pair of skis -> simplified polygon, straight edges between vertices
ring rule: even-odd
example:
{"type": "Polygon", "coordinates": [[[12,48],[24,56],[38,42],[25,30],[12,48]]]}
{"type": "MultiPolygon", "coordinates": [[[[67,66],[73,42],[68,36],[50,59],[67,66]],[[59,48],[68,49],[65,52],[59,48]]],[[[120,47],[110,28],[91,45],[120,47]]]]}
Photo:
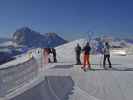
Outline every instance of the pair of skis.
{"type": "Polygon", "coordinates": [[[84,72],[91,71],[98,71],[102,70],[100,71],[105,70],[107,71],[114,70],[113,68],[107,68],[99,69],[87,68],[81,68],[84,72]]]}

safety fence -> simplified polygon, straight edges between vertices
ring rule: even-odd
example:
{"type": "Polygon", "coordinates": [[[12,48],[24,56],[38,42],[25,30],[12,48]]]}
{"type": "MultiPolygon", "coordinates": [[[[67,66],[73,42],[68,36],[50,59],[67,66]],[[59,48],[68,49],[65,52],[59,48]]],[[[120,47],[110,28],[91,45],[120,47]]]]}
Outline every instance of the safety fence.
{"type": "MultiPolygon", "coordinates": [[[[27,61],[26,61],[22,63],[15,65],[14,65],[7,67],[0,68],[0,98],[2,98],[6,96],[8,94],[19,88],[23,86],[27,83],[31,81],[37,77],[40,73],[40,70],[42,66],[42,62],[41,61],[39,62],[38,63],[37,59],[33,56],[31,56],[31,52],[29,58],[27,61]]],[[[42,52],[38,52],[38,56],[39,54],[42,55],[39,53],[43,53],[42,52]]],[[[34,51],[34,54],[33,55],[36,53],[34,51]]],[[[33,54],[33,51],[32,52],[33,54]]]]}

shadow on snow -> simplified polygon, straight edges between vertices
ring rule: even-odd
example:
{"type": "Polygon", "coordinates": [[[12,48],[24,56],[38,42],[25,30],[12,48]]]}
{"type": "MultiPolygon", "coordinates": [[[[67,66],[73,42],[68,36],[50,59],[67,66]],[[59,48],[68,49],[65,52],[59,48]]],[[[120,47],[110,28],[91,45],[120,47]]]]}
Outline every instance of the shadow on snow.
{"type": "Polygon", "coordinates": [[[58,98],[60,100],[67,100],[69,99],[69,95],[73,94],[72,89],[73,91],[74,83],[74,82],[70,76],[46,76],[44,81],[39,84],[36,86],[32,88],[20,95],[10,100],[56,100],[58,98]]]}

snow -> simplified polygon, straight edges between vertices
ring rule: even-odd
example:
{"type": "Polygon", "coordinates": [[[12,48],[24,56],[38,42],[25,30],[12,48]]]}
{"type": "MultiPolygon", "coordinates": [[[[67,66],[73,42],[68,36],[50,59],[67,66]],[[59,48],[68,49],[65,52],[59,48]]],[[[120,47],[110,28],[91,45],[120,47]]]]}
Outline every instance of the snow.
{"type": "Polygon", "coordinates": [[[8,62],[2,65],[0,65],[0,69],[14,66],[24,62],[28,61],[30,58],[28,54],[22,54],[24,55],[19,55],[16,59],[8,62]]]}
{"type": "Polygon", "coordinates": [[[56,48],[57,54],[57,59],[61,62],[65,61],[66,62],[75,62],[75,48],[78,43],[80,43],[78,44],[82,47],[85,46],[85,45],[87,41],[86,39],[79,39],[81,40],[76,40],[72,42],[59,46],[56,48]]]}
{"type": "Polygon", "coordinates": [[[128,72],[124,71],[108,71],[102,70],[83,72],[80,68],[80,66],[78,66],[74,65],[74,66],[67,63],[61,64],[62,63],[58,63],[44,71],[44,77],[46,77],[43,81],[42,79],[41,85],[39,84],[33,87],[27,91],[18,96],[17,96],[11,100],[36,100],[37,97],[40,100],[82,100],[80,99],[85,100],[132,100],[133,96],[132,94],[133,88],[133,72],[131,71],[128,72]],[[54,67],[56,66],[61,66],[59,67],[54,67]],[[68,67],[68,68],[63,67],[65,66],[68,67]],[[69,66],[72,66],[70,69],[69,66]],[[44,85],[43,87],[41,86],[44,85]]]}
{"type": "MultiPolygon", "coordinates": [[[[64,63],[62,62],[66,62],[74,64],[76,63],[74,47],[75,48],[78,42],[80,46],[83,47],[87,41],[84,39],[79,39],[81,40],[77,40],[63,45],[56,48],[57,53],[57,57],[58,61],[64,63]]],[[[122,66],[127,67],[127,65],[130,67],[132,67],[133,55],[122,56],[119,54],[117,54],[117,55],[111,52],[111,59],[112,63],[118,66],[122,66]]],[[[102,64],[103,56],[99,54],[97,55],[90,55],[90,59],[92,64],[102,64]]],[[[83,63],[83,57],[82,55],[84,54],[81,54],[81,60],[83,63]]],[[[126,50],[122,51],[123,52],[126,50]]]]}
{"type": "Polygon", "coordinates": [[[7,42],[0,43],[1,48],[2,47],[15,46],[16,44],[11,41],[5,41],[7,42]]]}
{"type": "Polygon", "coordinates": [[[126,56],[127,52],[126,54],[126,50],[112,50],[111,53],[117,55],[121,55],[126,56]]]}
{"type": "MultiPolygon", "coordinates": [[[[86,40],[82,39],[66,44],[65,44],[56,48],[57,52],[57,55],[58,63],[52,63],[47,65],[43,65],[42,71],[41,69],[40,71],[40,75],[36,80],[36,82],[31,82],[26,84],[29,84],[23,88],[22,86],[17,93],[20,95],[13,96],[12,100],[64,100],[132,100],[133,98],[132,91],[133,93],[133,55],[122,56],[118,55],[112,55],[111,53],[111,58],[112,66],[116,69],[107,70],[103,70],[102,65],[103,56],[99,54],[100,55],[92,55],[90,56],[91,60],[92,68],[96,69],[95,71],[91,71],[83,72],[80,67],[82,66],[78,65],[73,65],[77,62],[75,62],[75,57],[74,48],[78,42],[82,47],[86,41],[84,41],[86,40]],[[129,69],[131,70],[126,70],[124,69],[129,69]]],[[[36,52],[34,52],[35,57],[36,56],[37,60],[41,60],[41,58],[39,54],[38,57],[36,52]]],[[[82,54],[81,56],[81,61],[82,59],[82,54]]],[[[39,50],[42,52],[40,49],[39,50]]]]}

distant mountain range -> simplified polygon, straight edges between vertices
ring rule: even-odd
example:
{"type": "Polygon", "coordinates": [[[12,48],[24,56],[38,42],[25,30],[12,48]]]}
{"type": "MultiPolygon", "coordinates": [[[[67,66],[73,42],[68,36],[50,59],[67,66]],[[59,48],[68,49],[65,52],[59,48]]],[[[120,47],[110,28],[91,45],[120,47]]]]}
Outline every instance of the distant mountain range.
{"type": "Polygon", "coordinates": [[[2,38],[0,38],[0,64],[2,64],[10,60],[14,59],[13,57],[20,54],[25,52],[31,48],[40,48],[38,47],[45,48],[50,47],[50,48],[58,46],[67,42],[67,41],[62,38],[55,33],[49,33],[41,34],[38,32],[32,30],[27,27],[22,27],[24,28],[21,28],[17,30],[16,31],[13,35],[14,36],[10,39],[2,38]]]}
{"type": "MultiPolygon", "coordinates": [[[[27,27],[23,27],[19,29],[18,28],[14,34],[13,32],[13,37],[10,39],[4,38],[0,38],[0,46],[3,45],[1,46],[6,45],[7,47],[8,43],[10,45],[15,44],[23,46],[36,48],[37,47],[43,47],[41,48],[50,47],[54,47],[58,46],[67,42],[66,40],[56,34],[57,33],[51,32],[43,34],[35,31],[34,31],[31,29],[27,27]],[[10,43],[13,41],[15,43],[10,43]]],[[[100,35],[102,36],[96,35],[92,36],[91,39],[97,40],[99,41],[99,39],[107,40],[116,42],[123,41],[127,42],[125,43],[129,43],[133,44],[133,39],[132,37],[128,37],[127,39],[127,37],[121,38],[109,35],[110,36],[104,35],[100,35]]]]}
{"type": "Polygon", "coordinates": [[[42,48],[49,47],[55,47],[62,44],[66,43],[67,41],[62,38],[55,33],[49,33],[41,34],[38,32],[32,30],[27,27],[22,27],[24,28],[21,28],[17,30],[16,31],[13,35],[13,38],[14,42],[15,42],[19,45],[23,45],[29,47],[44,47],[42,48]]]}
{"type": "Polygon", "coordinates": [[[0,38],[0,43],[3,43],[7,41],[12,41],[12,39],[6,38],[0,38]]]}
{"type": "Polygon", "coordinates": [[[124,40],[125,42],[133,44],[133,38],[117,38],[114,40],[121,41],[119,40],[124,40]]]}

